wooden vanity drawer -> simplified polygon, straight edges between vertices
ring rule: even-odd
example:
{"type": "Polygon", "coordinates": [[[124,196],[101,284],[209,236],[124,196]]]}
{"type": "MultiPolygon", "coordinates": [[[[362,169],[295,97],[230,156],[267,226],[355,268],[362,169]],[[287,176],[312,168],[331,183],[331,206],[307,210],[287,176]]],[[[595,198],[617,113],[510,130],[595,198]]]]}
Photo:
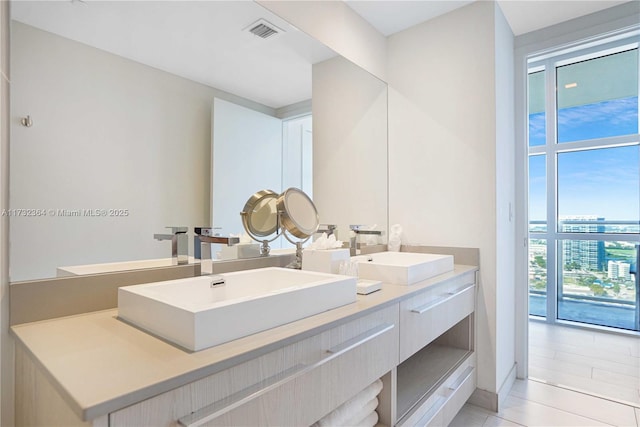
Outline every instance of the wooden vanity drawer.
{"type": "Polygon", "coordinates": [[[396,304],[351,321],[316,335],[177,389],[111,414],[110,426],[151,425],[157,426],[198,425],[259,425],[263,426],[310,425],[392,369],[398,363],[398,305],[396,304]]]}
{"type": "Polygon", "coordinates": [[[402,332],[400,336],[400,362],[402,362],[422,348],[474,311],[475,301],[475,278],[472,274],[457,280],[434,287],[400,303],[400,328],[402,332]]]}

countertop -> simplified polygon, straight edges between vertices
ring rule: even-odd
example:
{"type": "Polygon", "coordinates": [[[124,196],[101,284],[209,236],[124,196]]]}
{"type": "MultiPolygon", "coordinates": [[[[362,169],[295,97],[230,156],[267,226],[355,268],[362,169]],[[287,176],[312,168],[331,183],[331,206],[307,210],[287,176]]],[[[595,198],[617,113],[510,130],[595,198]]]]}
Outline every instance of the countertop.
{"type": "Polygon", "coordinates": [[[18,343],[40,367],[74,412],[83,420],[91,420],[218,372],[336,326],[357,317],[409,297],[429,287],[456,280],[465,280],[477,270],[476,266],[456,265],[452,271],[410,286],[383,284],[381,290],[365,296],[358,295],[356,302],[272,329],[197,352],[188,352],[117,319],[117,309],[107,310],[13,326],[11,330],[18,343]]]}

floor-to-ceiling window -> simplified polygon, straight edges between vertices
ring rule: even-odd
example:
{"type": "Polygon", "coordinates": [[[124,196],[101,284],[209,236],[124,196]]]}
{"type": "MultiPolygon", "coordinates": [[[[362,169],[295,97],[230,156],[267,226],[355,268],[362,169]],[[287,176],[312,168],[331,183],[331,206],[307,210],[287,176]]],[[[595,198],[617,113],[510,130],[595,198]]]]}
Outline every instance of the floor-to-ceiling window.
{"type": "Polygon", "coordinates": [[[638,245],[640,241],[640,142],[638,132],[638,90],[639,70],[638,39],[637,35],[592,45],[574,47],[528,60],[529,276],[529,311],[531,315],[544,317],[550,322],[564,320],[631,330],[640,330],[638,283],[638,245]]]}

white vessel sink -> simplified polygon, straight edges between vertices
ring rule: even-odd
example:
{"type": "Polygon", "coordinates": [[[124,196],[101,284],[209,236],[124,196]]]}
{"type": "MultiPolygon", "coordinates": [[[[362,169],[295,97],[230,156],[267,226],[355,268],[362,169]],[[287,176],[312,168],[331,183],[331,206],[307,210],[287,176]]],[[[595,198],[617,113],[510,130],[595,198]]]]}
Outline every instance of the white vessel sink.
{"type": "Polygon", "coordinates": [[[363,279],[378,280],[387,283],[402,285],[410,285],[421,281],[454,270],[454,264],[453,256],[448,255],[417,253],[401,252],[383,252],[360,256],[353,258],[360,261],[358,265],[358,276],[363,279]]]}
{"type": "Polygon", "coordinates": [[[278,326],[354,302],[356,298],[356,279],[351,277],[281,268],[272,267],[259,269],[146,284],[119,288],[118,295],[119,318],[189,350],[196,351],[278,326]],[[226,284],[211,287],[211,282],[222,277],[226,284]]]}

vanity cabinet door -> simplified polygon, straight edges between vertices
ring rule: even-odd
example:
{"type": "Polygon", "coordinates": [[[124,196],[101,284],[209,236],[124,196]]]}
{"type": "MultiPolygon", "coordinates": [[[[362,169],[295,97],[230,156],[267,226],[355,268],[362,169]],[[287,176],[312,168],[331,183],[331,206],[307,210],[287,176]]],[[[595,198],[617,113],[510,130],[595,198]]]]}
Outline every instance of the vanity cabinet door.
{"type": "Polygon", "coordinates": [[[310,425],[392,369],[398,363],[398,305],[394,304],[277,350],[114,413],[110,414],[110,426],[139,426],[143,425],[164,426],[232,425],[263,426],[310,425]]]}
{"type": "Polygon", "coordinates": [[[475,303],[475,274],[467,274],[456,279],[428,289],[413,297],[400,302],[400,362],[402,362],[435,339],[474,311],[475,303]]]}

